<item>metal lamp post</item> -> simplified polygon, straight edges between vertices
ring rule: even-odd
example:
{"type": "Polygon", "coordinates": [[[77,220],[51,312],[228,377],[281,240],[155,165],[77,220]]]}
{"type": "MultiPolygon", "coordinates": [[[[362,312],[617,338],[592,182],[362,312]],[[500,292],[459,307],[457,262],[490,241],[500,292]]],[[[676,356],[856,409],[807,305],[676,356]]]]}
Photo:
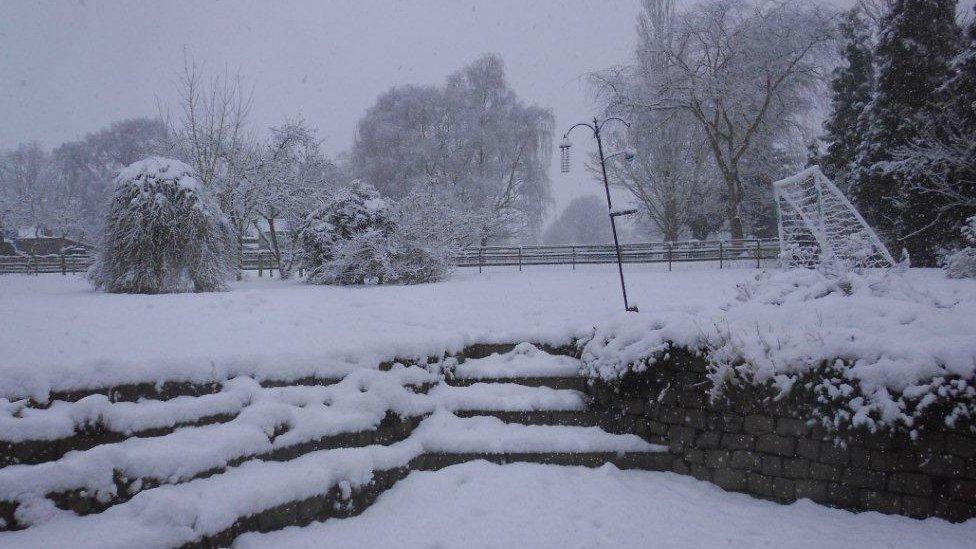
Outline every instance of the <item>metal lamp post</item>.
{"type": "Polygon", "coordinates": [[[563,137],[560,147],[560,165],[562,173],[568,173],[570,165],[569,158],[569,151],[571,144],[569,140],[570,133],[576,128],[585,127],[591,130],[593,136],[597,142],[602,176],[605,188],[609,216],[614,242],[619,275],[624,303],[626,311],[637,312],[637,307],[629,305],[622,265],[621,254],[615,219],[620,216],[636,213],[635,209],[617,211],[613,209],[606,167],[606,161],[621,155],[628,161],[633,159],[634,153],[630,150],[622,150],[604,157],[601,131],[606,123],[613,121],[618,121],[629,127],[629,123],[618,117],[611,117],[600,122],[595,117],[592,123],[578,123],[569,128],[563,137]]]}

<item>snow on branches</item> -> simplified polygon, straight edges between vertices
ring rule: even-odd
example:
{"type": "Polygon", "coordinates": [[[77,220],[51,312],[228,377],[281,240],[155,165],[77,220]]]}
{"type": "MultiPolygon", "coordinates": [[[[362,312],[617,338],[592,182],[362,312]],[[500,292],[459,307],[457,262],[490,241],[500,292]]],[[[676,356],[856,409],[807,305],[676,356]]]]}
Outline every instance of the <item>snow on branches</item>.
{"type": "Polygon", "coordinates": [[[116,179],[116,187],[109,208],[101,252],[89,275],[94,286],[112,293],[167,293],[217,291],[225,288],[225,281],[233,275],[232,254],[235,247],[232,229],[214,198],[192,174],[190,167],[180,161],[161,157],[150,157],[122,168],[116,179]]]}
{"type": "Polygon", "coordinates": [[[976,278],[976,214],[968,219],[962,230],[963,237],[971,245],[947,254],[943,261],[943,267],[948,278],[976,278]]]}
{"type": "Polygon", "coordinates": [[[452,238],[432,225],[426,225],[420,215],[424,210],[417,207],[425,203],[414,199],[395,204],[383,199],[371,185],[356,180],[348,187],[340,190],[320,208],[309,216],[299,236],[303,263],[309,271],[307,282],[317,284],[413,284],[440,280],[449,270],[452,238]]]}

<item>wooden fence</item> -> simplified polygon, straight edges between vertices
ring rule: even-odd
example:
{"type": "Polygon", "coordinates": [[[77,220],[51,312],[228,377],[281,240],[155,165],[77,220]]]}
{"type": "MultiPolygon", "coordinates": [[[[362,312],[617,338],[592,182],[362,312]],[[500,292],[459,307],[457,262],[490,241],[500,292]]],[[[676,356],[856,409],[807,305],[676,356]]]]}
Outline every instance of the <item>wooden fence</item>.
{"type": "MultiPolygon", "coordinates": [[[[731,241],[692,241],[628,244],[621,245],[621,260],[625,263],[666,263],[670,269],[675,263],[696,262],[712,262],[719,268],[751,266],[761,267],[767,262],[778,259],[779,245],[776,239],[748,239],[731,241]]],[[[616,253],[613,245],[577,245],[573,246],[527,246],[515,247],[495,246],[466,248],[454,258],[458,267],[510,266],[520,268],[532,265],[572,265],[616,263],[616,253]]],[[[45,256],[0,256],[0,274],[15,273],[77,273],[86,271],[94,260],[90,255],[49,255],[45,256]]],[[[243,270],[256,272],[262,277],[266,271],[273,277],[275,263],[271,252],[264,250],[246,250],[240,263],[243,270]]]]}
{"type": "MultiPolygon", "coordinates": [[[[670,269],[675,263],[696,262],[713,262],[719,268],[750,266],[761,267],[767,262],[778,259],[779,243],[774,239],[747,239],[730,241],[688,241],[630,244],[621,245],[621,262],[626,263],[666,263],[670,269]]],[[[465,249],[456,259],[456,265],[463,267],[511,266],[548,265],[575,265],[616,263],[616,251],[613,245],[577,245],[573,246],[533,246],[511,247],[496,246],[465,249]]]]}

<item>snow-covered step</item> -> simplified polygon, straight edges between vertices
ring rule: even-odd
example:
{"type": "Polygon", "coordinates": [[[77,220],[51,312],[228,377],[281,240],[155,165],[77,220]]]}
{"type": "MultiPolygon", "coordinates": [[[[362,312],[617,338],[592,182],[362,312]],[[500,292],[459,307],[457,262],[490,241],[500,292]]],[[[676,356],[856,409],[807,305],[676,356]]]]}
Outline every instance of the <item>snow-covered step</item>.
{"type": "Polygon", "coordinates": [[[114,402],[134,402],[141,399],[166,400],[181,396],[193,397],[216,393],[221,390],[222,384],[217,381],[205,381],[199,382],[166,380],[168,381],[149,381],[120,384],[109,386],[99,386],[69,390],[58,390],[47,393],[42,393],[40,402],[44,403],[57,400],[61,401],[72,402],[94,395],[104,395],[114,402]]]}
{"type": "Polygon", "coordinates": [[[483,358],[467,359],[457,365],[453,370],[454,377],[459,379],[478,380],[516,378],[572,377],[580,374],[580,364],[578,360],[567,356],[550,354],[529,343],[519,343],[509,352],[502,354],[492,354],[483,358]]]}
{"type": "Polygon", "coordinates": [[[583,393],[573,390],[559,390],[546,387],[534,387],[513,383],[479,383],[459,387],[446,384],[439,384],[428,391],[428,395],[436,405],[451,411],[484,410],[511,411],[536,411],[545,410],[574,411],[585,410],[587,406],[586,398],[583,393]]]}
{"type": "Polygon", "coordinates": [[[146,490],[100,514],[78,517],[39,503],[29,512],[37,524],[23,531],[1,534],[0,541],[18,547],[169,547],[185,545],[218,546],[228,545],[237,535],[249,531],[266,531],[357,512],[376,497],[379,492],[407,474],[410,469],[437,468],[440,456],[453,456],[453,460],[486,459],[494,461],[529,461],[594,466],[613,461],[621,466],[656,467],[668,457],[664,449],[629,435],[612,435],[594,428],[552,427],[510,425],[493,418],[460,419],[442,409],[427,419],[404,441],[392,445],[313,452],[286,462],[251,461],[208,478],[146,490]]]}
{"type": "Polygon", "coordinates": [[[437,406],[451,411],[460,417],[493,416],[505,422],[538,425],[599,426],[599,415],[589,410],[585,395],[577,390],[554,389],[543,386],[534,387],[513,383],[478,383],[460,387],[443,384],[435,386],[428,393],[437,406]]]}
{"type": "Polygon", "coordinates": [[[469,358],[452,367],[448,368],[445,376],[448,384],[461,387],[479,383],[516,383],[527,386],[580,391],[585,390],[585,379],[579,375],[580,367],[579,361],[573,357],[549,353],[530,343],[519,343],[510,351],[502,354],[496,353],[480,358],[469,358]]]}
{"type": "MultiPolygon", "coordinates": [[[[402,384],[418,372],[403,371],[386,373],[365,370],[351,375],[334,387],[285,387],[269,389],[257,388],[253,395],[255,402],[244,408],[234,420],[223,424],[177,429],[169,435],[150,438],[133,437],[118,443],[98,446],[87,451],[70,453],[59,460],[35,465],[15,465],[0,470],[0,512],[9,515],[16,506],[50,497],[62,507],[82,513],[96,512],[125,500],[146,487],[183,482],[203,476],[213,475],[248,459],[285,460],[317,450],[390,443],[407,437],[421,417],[433,410],[428,397],[414,393],[402,384]]],[[[12,524],[23,522],[7,516],[7,521],[12,524]]]]}
{"type": "Polygon", "coordinates": [[[29,464],[55,460],[70,451],[84,450],[103,444],[119,442],[132,436],[146,437],[167,435],[179,427],[208,425],[232,420],[253,398],[255,390],[261,389],[250,378],[237,378],[225,384],[221,392],[194,397],[181,396],[166,400],[150,400],[111,402],[107,396],[99,394],[90,395],[77,401],[54,401],[46,408],[32,408],[26,400],[11,402],[0,399],[0,466],[21,463],[29,464]]]}

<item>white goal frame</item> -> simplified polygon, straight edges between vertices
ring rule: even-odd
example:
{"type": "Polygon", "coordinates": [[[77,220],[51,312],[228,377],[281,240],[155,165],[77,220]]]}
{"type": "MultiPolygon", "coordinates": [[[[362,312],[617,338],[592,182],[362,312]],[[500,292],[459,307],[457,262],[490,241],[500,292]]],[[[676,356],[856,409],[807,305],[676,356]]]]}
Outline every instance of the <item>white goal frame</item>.
{"type": "Polygon", "coordinates": [[[870,268],[889,268],[895,265],[891,254],[872,229],[841,191],[825,176],[816,165],[795,175],[773,183],[773,187],[780,243],[780,256],[784,266],[812,268],[826,263],[837,264],[847,269],[870,268]]]}

